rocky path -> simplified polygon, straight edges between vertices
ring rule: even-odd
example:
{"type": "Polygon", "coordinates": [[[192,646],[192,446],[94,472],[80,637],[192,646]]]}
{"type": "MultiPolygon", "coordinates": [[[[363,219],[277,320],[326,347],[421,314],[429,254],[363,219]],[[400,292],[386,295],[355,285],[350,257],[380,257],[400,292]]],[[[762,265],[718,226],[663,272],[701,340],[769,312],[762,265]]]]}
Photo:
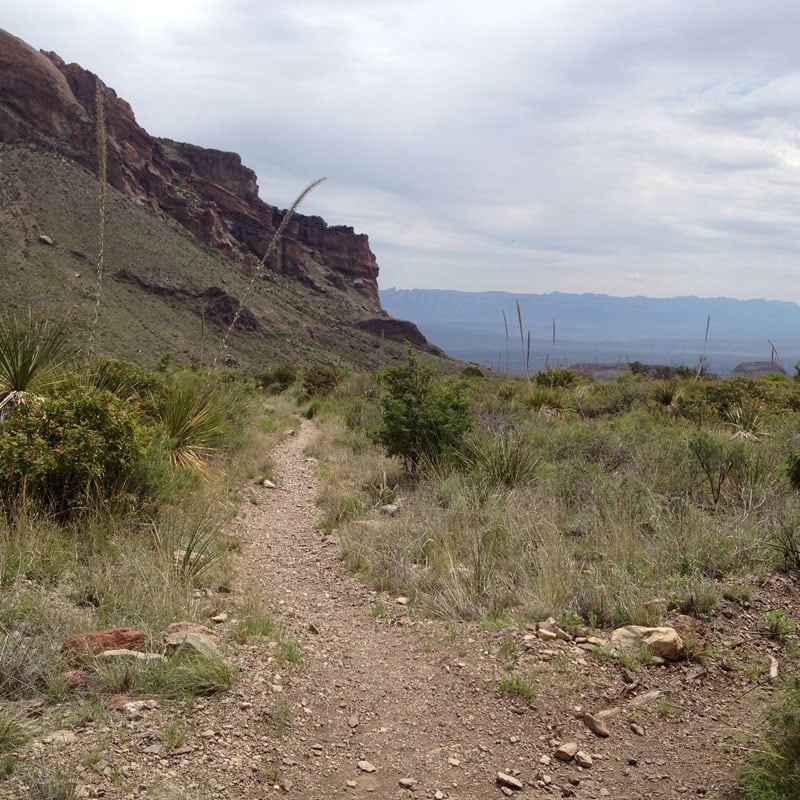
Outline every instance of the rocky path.
{"type": "Polygon", "coordinates": [[[544,643],[529,635],[491,632],[416,618],[398,598],[372,593],[344,570],[335,538],[323,536],[315,527],[316,463],[303,454],[314,429],[305,421],[297,434],[288,438],[276,453],[279,488],[259,490],[258,502],[245,510],[242,571],[301,640],[308,666],[294,676],[281,697],[295,709],[292,723],[274,746],[282,790],[307,798],[424,797],[474,799],[507,795],[600,798],[723,797],[741,757],[741,731],[753,719],[758,691],[738,691],[730,673],[693,664],[649,669],[634,677],[617,663],[599,660],[566,642],[544,643]],[[537,697],[529,701],[498,690],[498,680],[509,657],[528,669],[537,697]],[[604,710],[611,734],[607,739],[593,734],[582,721],[583,712],[604,710]],[[555,753],[563,743],[573,743],[591,759],[585,766],[559,760],[555,753]],[[387,614],[375,616],[376,603],[384,604],[387,614]]]}
{"type": "MultiPolygon", "coordinates": [[[[554,639],[535,627],[498,629],[424,619],[399,597],[371,591],[345,570],[337,541],[316,529],[317,464],[305,451],[314,434],[313,423],[306,421],[274,451],[277,488],[257,486],[231,531],[240,542],[237,591],[232,595],[211,593],[203,598],[224,658],[235,670],[236,680],[230,691],[179,701],[140,698],[122,710],[52,706],[37,725],[41,732],[20,757],[19,769],[0,785],[0,798],[55,797],[30,792],[37,772],[48,787],[63,776],[75,788],[70,797],[115,800],[254,800],[283,796],[315,800],[330,798],[424,798],[428,800],[478,800],[503,797],[638,800],[684,797],[729,798],[734,772],[750,749],[748,733],[763,724],[763,711],[777,684],[767,677],[773,664],[790,678],[798,638],[778,643],[756,633],[766,609],[785,608],[793,619],[800,618],[797,579],[787,575],[755,580],[748,602],[723,601],[714,618],[698,624],[694,645],[703,658],[657,666],[624,665],[602,645],[591,653],[592,641],[554,639]],[[281,637],[261,636],[241,642],[236,623],[240,607],[255,602],[276,616],[303,652],[303,666],[291,666],[279,651],[281,637]],[[592,732],[584,716],[587,712],[603,723],[592,732]]],[[[607,641],[609,631],[593,632],[607,641]]]]}
{"type": "Polygon", "coordinates": [[[276,609],[302,639],[309,664],[287,692],[300,712],[280,746],[291,783],[304,797],[403,797],[413,790],[418,796],[480,798],[493,787],[495,773],[522,758],[526,749],[517,747],[529,722],[508,707],[487,707],[496,686],[480,663],[486,658],[475,641],[467,641],[462,651],[442,639],[442,627],[410,618],[397,598],[378,598],[343,570],[336,540],[322,536],[315,527],[316,464],[302,455],[312,430],[306,423],[298,435],[288,439],[276,457],[280,488],[263,492],[262,502],[247,509],[245,525],[248,542],[242,570],[261,589],[268,605],[276,609]],[[375,602],[386,603],[387,613],[374,617],[375,602]]]}

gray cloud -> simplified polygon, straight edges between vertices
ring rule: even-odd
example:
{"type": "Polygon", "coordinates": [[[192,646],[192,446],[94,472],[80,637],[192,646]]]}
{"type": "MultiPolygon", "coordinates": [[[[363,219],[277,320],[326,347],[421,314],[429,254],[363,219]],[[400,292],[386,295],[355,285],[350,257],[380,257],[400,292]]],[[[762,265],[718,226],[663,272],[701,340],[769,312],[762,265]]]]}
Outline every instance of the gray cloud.
{"type": "Polygon", "coordinates": [[[517,292],[562,290],[655,295],[701,294],[800,299],[797,256],[800,210],[800,77],[800,7],[791,2],[720,2],[591,0],[505,0],[491,5],[473,0],[340,1],[206,0],[113,4],[83,0],[5,0],[0,25],[33,44],[93,70],[132,104],[139,120],[151,133],[237,151],[258,174],[264,200],[285,207],[308,180],[324,175],[330,180],[309,198],[303,210],[367,233],[380,262],[382,286],[499,289],[517,292]]]}

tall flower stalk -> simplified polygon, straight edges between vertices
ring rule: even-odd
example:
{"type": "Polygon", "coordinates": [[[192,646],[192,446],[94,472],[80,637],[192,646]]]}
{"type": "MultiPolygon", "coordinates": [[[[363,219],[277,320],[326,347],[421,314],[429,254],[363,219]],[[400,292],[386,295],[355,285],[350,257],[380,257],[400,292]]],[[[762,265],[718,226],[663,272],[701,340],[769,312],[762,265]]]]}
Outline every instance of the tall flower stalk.
{"type": "Polygon", "coordinates": [[[98,80],[96,88],[95,102],[96,106],[96,133],[98,153],[99,209],[99,244],[96,294],[87,355],[87,364],[93,359],[102,297],[106,223],[107,154],[107,142],[105,104],[102,85],[98,80]]]}
{"type": "Polygon", "coordinates": [[[256,281],[261,275],[267,260],[277,245],[296,210],[307,196],[314,189],[326,179],[323,177],[312,182],[300,193],[284,216],[281,222],[270,241],[261,259],[255,269],[249,283],[241,297],[236,311],[227,329],[218,352],[215,357],[211,366],[211,373],[215,370],[227,350],[229,338],[238,321],[243,310],[247,299],[252,291],[256,281]]]}

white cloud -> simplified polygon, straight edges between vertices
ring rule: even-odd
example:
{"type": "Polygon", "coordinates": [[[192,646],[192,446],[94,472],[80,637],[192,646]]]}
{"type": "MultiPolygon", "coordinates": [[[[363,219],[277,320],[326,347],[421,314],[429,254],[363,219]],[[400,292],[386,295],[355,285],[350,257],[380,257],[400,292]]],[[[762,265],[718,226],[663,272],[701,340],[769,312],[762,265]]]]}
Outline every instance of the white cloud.
{"type": "Polygon", "coordinates": [[[285,208],[309,180],[327,174],[329,181],[310,197],[302,210],[367,233],[382,268],[382,285],[629,293],[633,282],[646,294],[721,294],[800,299],[796,260],[800,211],[800,50],[800,6],[786,0],[702,4],[686,1],[507,0],[491,5],[475,0],[340,0],[335,5],[323,0],[216,0],[123,4],[81,0],[5,0],[0,26],[97,73],[131,103],[139,120],[151,133],[237,151],[258,174],[263,198],[285,208]]]}

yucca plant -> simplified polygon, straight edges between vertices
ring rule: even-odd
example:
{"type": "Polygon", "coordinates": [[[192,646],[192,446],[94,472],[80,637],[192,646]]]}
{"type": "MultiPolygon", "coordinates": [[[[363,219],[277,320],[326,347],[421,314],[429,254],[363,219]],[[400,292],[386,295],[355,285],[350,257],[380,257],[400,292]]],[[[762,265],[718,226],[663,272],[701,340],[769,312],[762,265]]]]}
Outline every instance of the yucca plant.
{"type": "Polygon", "coordinates": [[[167,388],[160,415],[166,434],[166,443],[171,465],[175,468],[186,467],[207,477],[212,473],[209,461],[216,453],[227,432],[224,404],[212,385],[207,385],[199,388],[191,382],[178,380],[167,388]]]}
{"type": "Polygon", "coordinates": [[[725,417],[733,428],[735,438],[753,439],[757,440],[764,431],[763,404],[757,400],[753,399],[732,404],[725,413],[725,417]]]}
{"type": "Polygon", "coordinates": [[[653,389],[653,398],[658,406],[664,409],[673,410],[682,397],[680,385],[676,379],[672,378],[657,381],[653,389]]]}
{"type": "Polygon", "coordinates": [[[66,340],[65,326],[63,322],[53,324],[46,320],[34,317],[30,312],[20,319],[13,315],[0,318],[0,421],[4,418],[10,408],[24,401],[29,394],[39,391],[55,380],[56,371],[61,364],[65,354],[66,340]]]}

